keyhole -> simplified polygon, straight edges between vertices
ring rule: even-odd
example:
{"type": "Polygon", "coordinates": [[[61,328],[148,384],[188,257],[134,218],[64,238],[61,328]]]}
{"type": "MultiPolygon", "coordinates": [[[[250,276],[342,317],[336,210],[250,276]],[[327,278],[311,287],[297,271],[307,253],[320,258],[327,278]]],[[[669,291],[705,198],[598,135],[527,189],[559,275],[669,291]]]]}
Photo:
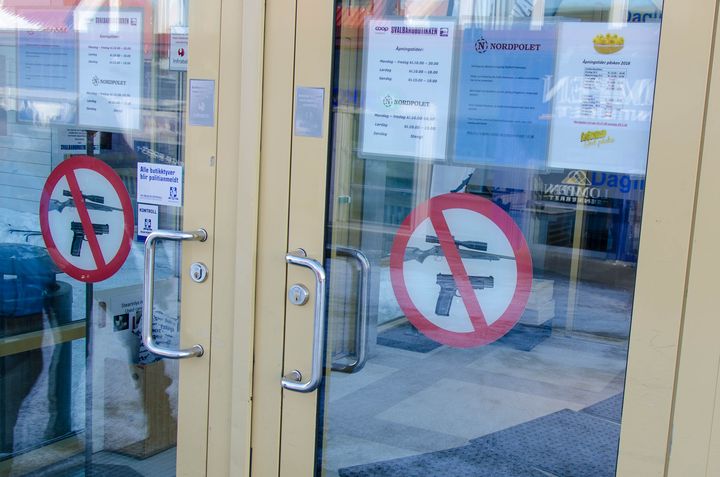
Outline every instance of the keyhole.
{"type": "Polygon", "coordinates": [[[191,265],[190,271],[190,275],[193,281],[200,283],[204,282],[207,277],[207,269],[204,264],[198,262],[191,265]]]}

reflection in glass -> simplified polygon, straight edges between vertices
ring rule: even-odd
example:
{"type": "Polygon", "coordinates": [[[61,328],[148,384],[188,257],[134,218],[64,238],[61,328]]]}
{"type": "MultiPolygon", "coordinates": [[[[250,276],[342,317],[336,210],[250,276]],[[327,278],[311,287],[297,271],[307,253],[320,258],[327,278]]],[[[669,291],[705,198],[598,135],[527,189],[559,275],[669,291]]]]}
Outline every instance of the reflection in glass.
{"type": "MultiPolygon", "coordinates": [[[[0,6],[0,475],[76,476],[80,475],[175,476],[178,387],[178,364],[152,356],[140,343],[144,237],[157,228],[180,229],[182,222],[182,184],[187,36],[187,5],[185,0],[104,3],[10,0],[0,6]],[[64,170],[76,156],[90,156],[89,162],[109,166],[114,185],[108,189],[101,168],[76,170],[77,187],[66,173],[50,187],[52,171],[64,170]],[[153,176],[175,176],[174,193],[152,198],[138,173],[141,165],[153,176]],[[101,271],[103,262],[111,267],[117,249],[129,251],[106,276],[90,279],[75,269],[101,271]],[[83,210],[92,230],[84,223],[83,210]]],[[[179,247],[165,242],[157,247],[155,337],[166,346],[177,346],[179,324],[179,247]]]]}
{"type": "Polygon", "coordinates": [[[357,2],[340,0],[337,5],[327,239],[329,279],[328,353],[325,384],[319,402],[317,473],[321,475],[614,475],[616,466],[661,16],[659,2],[509,1],[449,1],[357,2]],[[360,251],[371,263],[366,340],[359,340],[359,268],[347,255],[333,252],[339,248],[360,251]],[[361,351],[368,357],[363,367],[347,368],[361,351]]]}

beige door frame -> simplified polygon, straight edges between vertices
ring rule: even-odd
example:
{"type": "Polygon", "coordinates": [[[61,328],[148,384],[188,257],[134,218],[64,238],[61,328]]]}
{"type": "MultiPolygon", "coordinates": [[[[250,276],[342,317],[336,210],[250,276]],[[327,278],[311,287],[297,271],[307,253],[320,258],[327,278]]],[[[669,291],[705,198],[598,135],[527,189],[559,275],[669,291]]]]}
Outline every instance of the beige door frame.
{"type": "MultiPolygon", "coordinates": [[[[316,393],[306,395],[281,390],[280,377],[290,369],[309,370],[312,341],[312,302],[306,307],[286,307],[285,294],[288,284],[297,282],[312,283],[307,271],[287,268],[283,258],[286,252],[302,246],[312,258],[323,258],[328,142],[328,124],[325,120],[322,139],[292,136],[292,114],[296,86],[325,87],[325,115],[328,119],[335,10],[333,0],[280,0],[266,5],[262,140],[257,260],[255,346],[252,427],[252,472],[256,475],[312,475],[315,451],[316,393]]],[[[644,210],[618,468],[618,476],[665,475],[671,432],[671,419],[682,311],[685,301],[686,280],[712,43],[715,25],[716,0],[699,0],[690,5],[679,0],[665,0],[644,210]]]]}
{"type": "Polygon", "coordinates": [[[720,348],[717,341],[720,334],[720,323],[717,318],[718,282],[718,271],[720,267],[720,254],[718,250],[718,237],[720,233],[720,223],[718,219],[718,205],[720,201],[720,189],[716,184],[720,171],[720,79],[720,32],[715,34],[710,87],[707,105],[703,147],[699,177],[687,287],[687,295],[682,326],[682,339],[677,373],[678,377],[672,425],[672,444],[669,459],[668,476],[712,476],[720,474],[720,348]]]}
{"type": "MultiPolygon", "coordinates": [[[[212,128],[188,127],[188,160],[196,161],[197,167],[186,174],[194,193],[186,199],[186,211],[193,197],[202,197],[187,220],[208,225],[215,255],[203,257],[211,270],[206,284],[211,294],[201,307],[183,311],[183,325],[190,313],[199,326],[195,334],[212,343],[205,358],[205,375],[195,374],[193,362],[181,367],[180,427],[177,475],[197,476],[248,475],[250,464],[250,439],[255,291],[255,275],[260,165],[260,132],[262,109],[264,18],[264,2],[228,0],[190,0],[190,56],[188,78],[216,79],[216,126],[212,128]],[[213,198],[213,208],[208,209],[208,196],[213,198]],[[195,147],[196,141],[207,147],[195,147]]],[[[190,262],[199,259],[184,251],[183,270],[187,270],[190,262]]],[[[194,285],[184,279],[183,293],[194,285]]],[[[183,343],[192,341],[184,336],[183,343]]]]}
{"type": "MultiPolygon", "coordinates": [[[[186,242],[182,243],[180,347],[186,347],[199,343],[205,350],[203,357],[180,360],[176,474],[180,476],[225,475],[247,475],[249,468],[250,410],[254,288],[254,269],[259,168],[262,67],[263,7],[262,2],[226,0],[190,0],[189,5],[190,52],[186,79],[215,80],[215,115],[212,127],[189,125],[186,103],[183,227],[186,231],[204,227],[209,232],[206,242],[186,242]],[[207,280],[199,285],[191,281],[188,271],[192,262],[204,262],[211,270],[207,280]]],[[[70,438],[0,463],[0,475],[28,472],[48,464],[51,460],[82,452],[83,444],[79,439],[70,438]]],[[[60,338],[72,340],[84,337],[84,329],[70,326],[60,338]]]]}
{"type": "Polygon", "coordinates": [[[187,79],[213,79],[216,86],[214,127],[190,126],[186,116],[186,151],[184,229],[203,227],[210,233],[206,243],[183,244],[182,276],[181,344],[202,343],[207,351],[202,358],[181,360],[180,369],[177,468],[178,476],[223,475],[248,475],[250,459],[250,422],[253,342],[254,286],[255,265],[260,157],[260,130],[264,23],[262,2],[225,0],[190,0],[190,49],[187,79]],[[210,271],[208,280],[201,284],[193,283],[185,272],[196,260],[208,264],[210,271]]]}

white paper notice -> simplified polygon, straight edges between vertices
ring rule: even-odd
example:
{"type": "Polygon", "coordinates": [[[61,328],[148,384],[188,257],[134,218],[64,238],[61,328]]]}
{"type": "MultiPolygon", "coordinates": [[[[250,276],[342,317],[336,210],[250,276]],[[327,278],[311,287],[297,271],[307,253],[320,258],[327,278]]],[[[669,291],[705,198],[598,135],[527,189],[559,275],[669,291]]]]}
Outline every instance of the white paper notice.
{"type": "Polygon", "coordinates": [[[366,51],[364,85],[364,111],[361,133],[361,155],[396,156],[429,159],[445,159],[446,153],[450,96],[452,89],[451,78],[453,59],[455,24],[453,20],[407,19],[372,19],[366,23],[366,51]]]}
{"type": "Polygon", "coordinates": [[[159,217],[159,208],[157,205],[137,204],[137,232],[138,240],[142,240],[154,231],[158,229],[159,217]]]}
{"type": "Polygon", "coordinates": [[[137,168],[137,199],[138,203],[165,205],[179,207],[182,203],[183,174],[182,166],[177,166],[139,162],[137,168]]]}
{"type": "Polygon", "coordinates": [[[78,77],[79,99],[79,124],[85,128],[106,130],[111,129],[131,130],[140,128],[140,119],[142,95],[143,39],[143,21],[142,12],[137,10],[75,10],[75,24],[78,31],[78,77]]]}
{"type": "Polygon", "coordinates": [[[187,71],[189,48],[189,35],[187,27],[172,27],[170,35],[170,40],[168,56],[169,60],[169,70],[178,71],[187,71]]]}
{"type": "Polygon", "coordinates": [[[654,90],[660,23],[622,24],[615,28],[602,28],[599,23],[561,23],[558,45],[558,57],[554,83],[547,85],[545,95],[553,101],[549,163],[550,167],[584,170],[621,172],[631,174],[645,174],[654,90]]]}
{"type": "Polygon", "coordinates": [[[194,79],[190,79],[189,113],[188,113],[190,126],[205,126],[210,127],[214,126],[215,80],[194,79]]]}

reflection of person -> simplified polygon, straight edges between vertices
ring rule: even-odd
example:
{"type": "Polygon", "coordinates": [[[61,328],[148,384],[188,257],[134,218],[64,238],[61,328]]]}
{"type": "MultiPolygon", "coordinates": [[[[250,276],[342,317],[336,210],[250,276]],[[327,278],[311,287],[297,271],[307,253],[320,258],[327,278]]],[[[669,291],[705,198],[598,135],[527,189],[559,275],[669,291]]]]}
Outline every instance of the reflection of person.
{"type": "MultiPolygon", "coordinates": [[[[52,336],[51,330],[70,321],[72,312],[72,290],[69,284],[55,281],[56,270],[43,248],[30,245],[5,243],[0,246],[0,338],[14,336],[23,342],[23,335],[47,329],[47,335],[52,336]]],[[[25,403],[43,372],[43,348],[37,348],[0,357],[0,453],[11,453],[15,451],[15,441],[16,427],[20,421],[37,426],[37,417],[33,411],[37,409],[39,403],[33,402],[29,407],[25,403]],[[24,405],[28,413],[20,415],[24,405]]],[[[71,431],[70,407],[71,403],[71,343],[63,343],[50,347],[51,354],[47,375],[47,412],[49,416],[44,435],[30,434],[22,444],[26,447],[59,437],[71,431]]]]}

